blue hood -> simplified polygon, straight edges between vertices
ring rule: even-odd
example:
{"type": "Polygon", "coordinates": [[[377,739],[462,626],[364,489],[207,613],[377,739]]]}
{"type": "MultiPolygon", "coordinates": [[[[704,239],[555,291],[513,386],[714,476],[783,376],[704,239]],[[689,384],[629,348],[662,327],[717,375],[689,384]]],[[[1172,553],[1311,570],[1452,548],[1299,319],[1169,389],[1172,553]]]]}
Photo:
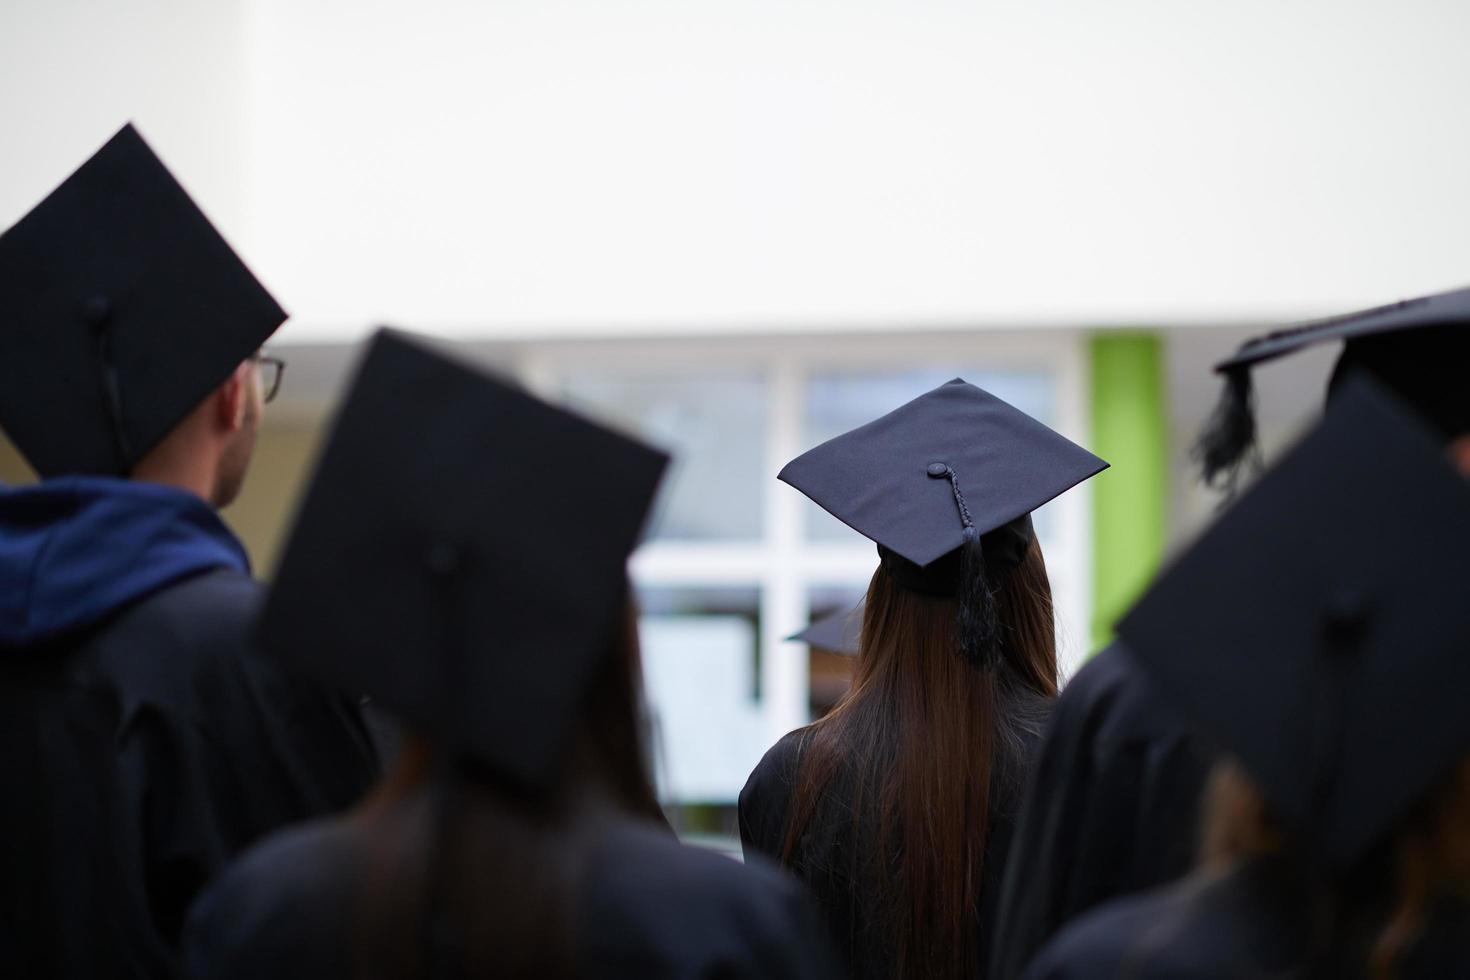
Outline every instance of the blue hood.
{"type": "Polygon", "coordinates": [[[243,547],[211,507],[195,495],[174,487],[123,479],[87,476],[58,478],[18,487],[0,487],[0,647],[21,647],[54,638],[95,623],[132,602],[168,584],[209,569],[227,567],[249,573],[248,560],[243,547]]]}

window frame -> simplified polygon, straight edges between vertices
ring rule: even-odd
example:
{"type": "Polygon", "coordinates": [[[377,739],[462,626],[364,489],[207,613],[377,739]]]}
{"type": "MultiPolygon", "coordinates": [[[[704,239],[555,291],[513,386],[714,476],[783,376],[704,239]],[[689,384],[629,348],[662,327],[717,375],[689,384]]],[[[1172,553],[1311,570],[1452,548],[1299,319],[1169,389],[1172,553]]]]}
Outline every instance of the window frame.
{"type": "MultiPolygon", "coordinates": [[[[988,369],[1045,371],[1053,378],[1053,426],[1066,437],[1086,446],[1089,396],[1085,335],[1073,329],[841,332],[808,335],[758,334],[713,337],[659,336],[552,340],[492,345],[509,351],[509,362],[529,389],[555,399],[559,374],[566,371],[621,370],[644,373],[726,370],[736,374],[761,373],[767,381],[763,536],[749,541],[655,541],[635,553],[630,567],[637,585],[657,588],[751,586],[759,591],[761,705],[768,743],[809,722],[808,658],[805,645],[783,639],[808,624],[810,588],[829,585],[864,588],[877,560],[870,544],[813,543],[806,538],[800,493],[774,479],[781,466],[805,450],[803,431],[806,379],[817,372],[898,370],[944,364],[971,364],[988,369]]],[[[1058,657],[1063,677],[1070,676],[1085,658],[1091,611],[1092,536],[1090,488],[1086,482],[1052,503],[1053,536],[1046,556],[1058,612],[1058,657]]]]}

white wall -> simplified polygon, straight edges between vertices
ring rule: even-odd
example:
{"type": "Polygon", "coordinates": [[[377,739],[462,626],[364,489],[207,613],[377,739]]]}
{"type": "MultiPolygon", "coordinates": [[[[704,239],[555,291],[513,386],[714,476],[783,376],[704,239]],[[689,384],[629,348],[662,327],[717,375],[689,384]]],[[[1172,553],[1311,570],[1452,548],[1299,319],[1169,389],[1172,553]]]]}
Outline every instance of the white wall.
{"type": "Polygon", "coordinates": [[[299,335],[350,329],[374,317],[454,332],[514,332],[538,326],[572,329],[935,323],[1123,323],[1296,317],[1470,281],[1470,134],[1464,100],[1470,89],[1470,5],[1452,0],[1240,0],[1226,5],[1157,0],[884,0],[420,2],[261,0],[256,6],[251,85],[255,237],[300,313],[299,335]]]}
{"type": "Polygon", "coordinates": [[[248,71],[243,31],[243,0],[0,0],[0,229],[12,224],[131,119],[226,235],[236,242],[243,236],[251,180],[243,159],[252,134],[245,116],[248,71]]]}
{"type": "Polygon", "coordinates": [[[1241,0],[1225,5],[1156,0],[426,0],[6,1],[0,21],[0,220],[14,218],[124,119],[132,116],[297,316],[284,337],[350,337],[377,319],[459,334],[733,328],[1214,322],[1290,318],[1462,284],[1470,275],[1470,133],[1463,99],[1470,90],[1470,5],[1454,0],[1241,0]]]}

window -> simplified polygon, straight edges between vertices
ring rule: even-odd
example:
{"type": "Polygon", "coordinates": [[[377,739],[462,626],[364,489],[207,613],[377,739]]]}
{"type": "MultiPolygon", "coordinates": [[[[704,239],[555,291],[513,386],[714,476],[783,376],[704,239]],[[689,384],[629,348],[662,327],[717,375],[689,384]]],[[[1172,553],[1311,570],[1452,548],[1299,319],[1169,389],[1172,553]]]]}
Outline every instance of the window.
{"type": "Polygon", "coordinates": [[[758,374],[724,374],[705,371],[677,375],[636,372],[615,372],[581,369],[560,377],[560,393],[567,404],[672,452],[674,459],[649,532],[652,539],[699,541],[759,539],[763,528],[761,483],[767,406],[764,379],[758,374]]]}
{"type": "MultiPolygon", "coordinates": [[[[733,804],[751,768],[776,739],[830,708],[851,677],[851,659],[817,654],[784,639],[819,615],[857,603],[877,562],[873,546],[774,477],[783,463],[819,442],[863,423],[958,375],[974,382],[1081,442],[1082,352],[1075,334],[1041,333],[703,340],[677,339],[534,345],[522,351],[523,374],[543,393],[671,451],[677,456],[647,537],[631,565],[642,607],[645,669],[660,789],[681,833],[722,836],[727,847],[734,828],[733,804]]],[[[1059,612],[1061,658],[1068,668],[1080,658],[1087,631],[1087,512],[1085,490],[1064,495],[1036,515],[1059,612]]]]}
{"type": "Polygon", "coordinates": [[[640,627],[649,718],[654,738],[655,774],[661,799],[685,805],[724,805],[730,803],[766,749],[759,693],[759,590],[752,587],[640,589],[641,619],[640,627]]]}

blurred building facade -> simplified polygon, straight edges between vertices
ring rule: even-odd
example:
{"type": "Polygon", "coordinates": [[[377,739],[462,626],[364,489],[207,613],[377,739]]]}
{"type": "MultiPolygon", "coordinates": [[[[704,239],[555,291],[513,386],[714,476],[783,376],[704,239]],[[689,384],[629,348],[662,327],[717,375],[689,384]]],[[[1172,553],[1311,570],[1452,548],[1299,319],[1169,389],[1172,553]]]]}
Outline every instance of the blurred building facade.
{"type": "MultiPolygon", "coordinates": [[[[1037,520],[1056,594],[1064,669],[1075,670],[1167,550],[1200,528],[1217,502],[1193,480],[1187,448],[1218,392],[1208,366],[1251,333],[1291,320],[1460,285],[1470,278],[1470,129],[1453,126],[1470,72],[1457,44],[1470,30],[1470,7],[1431,0],[1235,4],[1209,12],[1161,0],[1053,4],[848,2],[670,3],[275,0],[13,1],[0,29],[0,224],[9,225],[126,120],[132,119],[294,316],[275,345],[290,363],[243,498],[228,514],[267,576],[360,339],[379,322],[445,337],[540,392],[672,449],[678,461],[635,566],[663,793],[726,830],[733,795],[764,748],[840,695],[848,665],[783,639],[813,616],[854,603],[876,564],[872,547],[774,479],[789,457],[957,375],[986,387],[1114,462],[1113,470],[1043,509],[1037,520]]],[[[1260,371],[1263,442],[1279,447],[1319,405],[1331,351],[1260,371]]],[[[28,478],[12,451],[0,444],[0,481],[28,478]]]]}

